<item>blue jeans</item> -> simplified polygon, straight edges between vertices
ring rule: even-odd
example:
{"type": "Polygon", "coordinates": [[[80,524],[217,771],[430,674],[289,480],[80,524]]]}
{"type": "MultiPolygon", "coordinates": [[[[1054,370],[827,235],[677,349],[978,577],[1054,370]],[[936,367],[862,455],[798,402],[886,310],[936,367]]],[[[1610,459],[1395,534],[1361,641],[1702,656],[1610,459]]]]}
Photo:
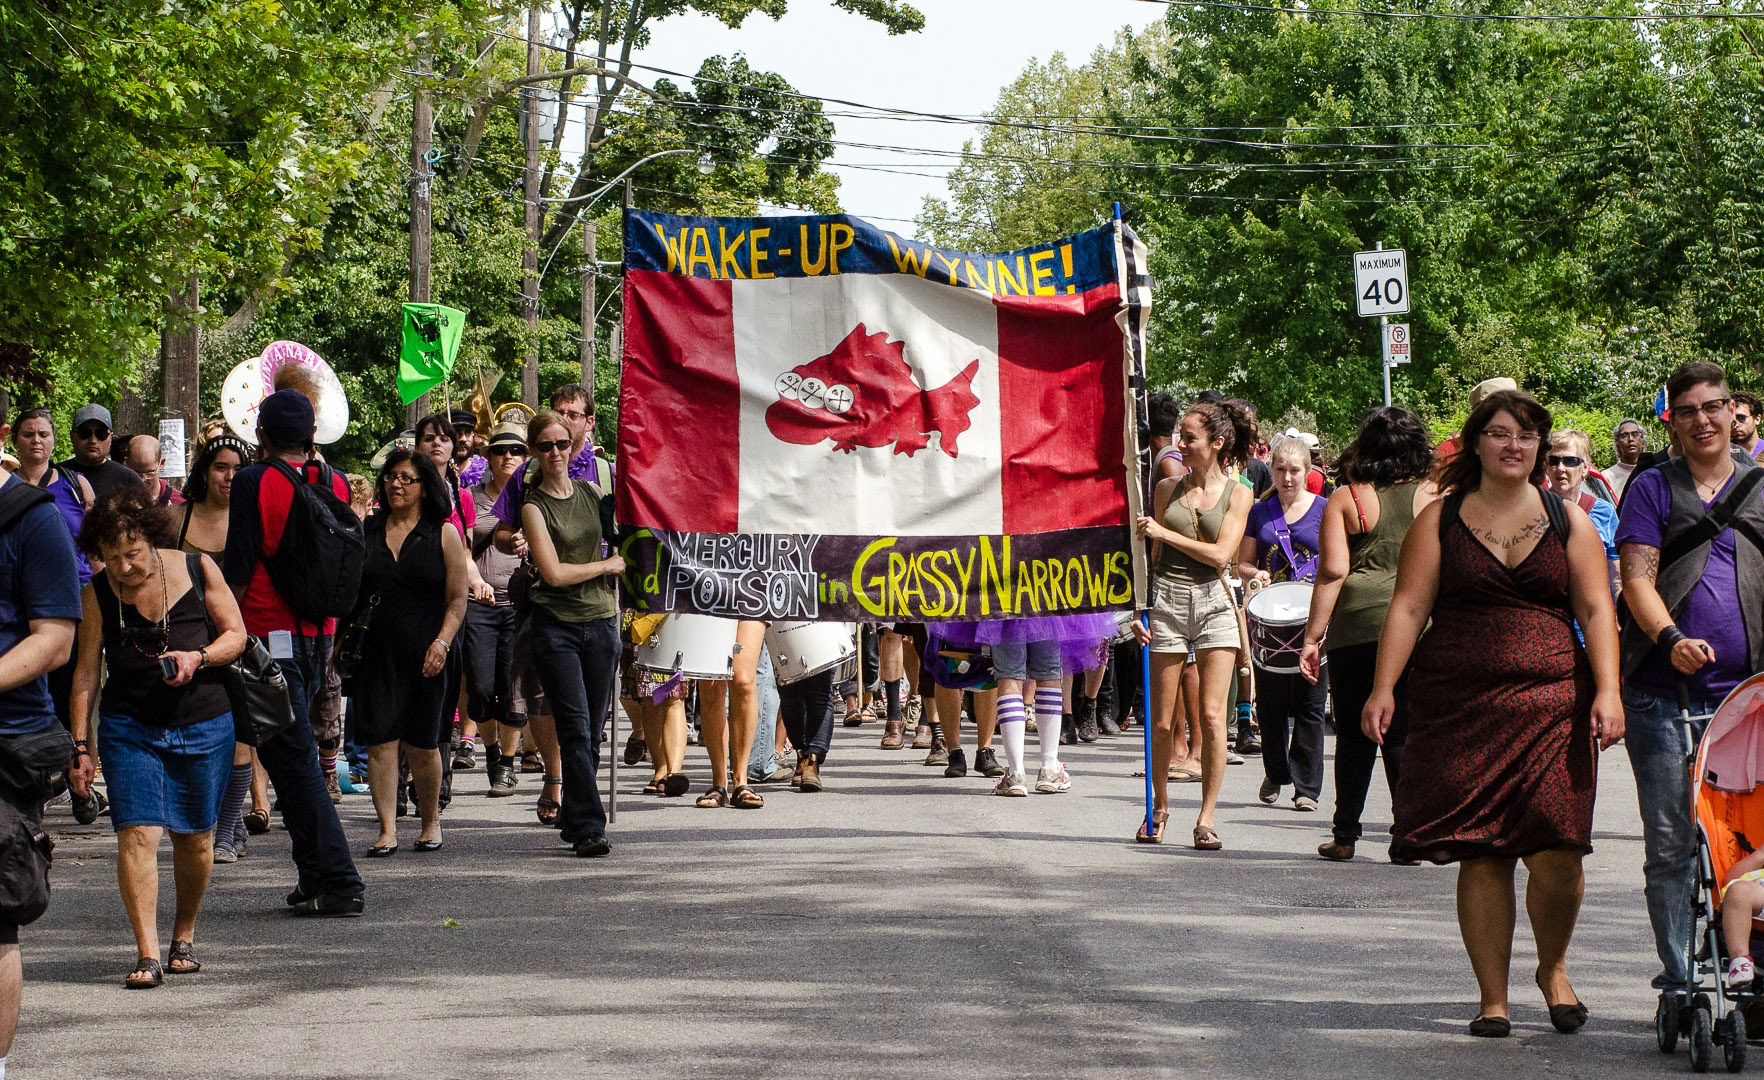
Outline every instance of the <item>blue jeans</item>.
{"type": "MultiPolygon", "coordinates": [[[[1655,989],[1677,988],[1688,982],[1687,954],[1693,922],[1692,906],[1697,854],[1697,835],[1692,814],[1689,757],[1694,745],[1688,743],[1677,704],[1628,687],[1622,693],[1626,717],[1625,745],[1636,782],[1645,849],[1644,894],[1662,970],[1651,982],[1655,989]]],[[[1721,703],[1712,699],[1690,701],[1692,718],[1692,737],[1699,743],[1707,725],[1707,718],[1721,703]]]]}
{"type": "Polygon", "coordinates": [[[606,814],[597,783],[603,731],[612,703],[615,670],[621,650],[617,617],[578,623],[561,621],[539,607],[530,620],[533,660],[553,714],[562,756],[563,797],[559,820],[562,840],[570,844],[606,834],[606,814]]]}
{"type": "Polygon", "coordinates": [[[310,718],[311,703],[322,689],[324,670],[333,645],[331,635],[306,636],[294,634],[292,659],[278,661],[288,685],[295,722],[258,748],[259,759],[276,793],[283,822],[289,832],[298,875],[297,888],[309,897],[324,894],[359,896],[366,890],[355,866],[335,806],[330,802],[325,776],[321,770],[310,718]]]}
{"type": "Polygon", "coordinates": [[[762,646],[758,662],[756,685],[756,694],[758,701],[758,718],[748,770],[748,781],[753,782],[763,779],[776,767],[775,732],[780,703],[780,693],[774,676],[772,659],[768,648],[762,646]]]}

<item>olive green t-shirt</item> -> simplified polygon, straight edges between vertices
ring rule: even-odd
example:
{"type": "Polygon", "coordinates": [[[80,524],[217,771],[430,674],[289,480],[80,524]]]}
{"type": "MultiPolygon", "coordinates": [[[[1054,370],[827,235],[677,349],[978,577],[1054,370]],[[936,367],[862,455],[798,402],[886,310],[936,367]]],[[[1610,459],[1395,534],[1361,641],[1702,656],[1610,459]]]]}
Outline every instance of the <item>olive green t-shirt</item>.
{"type": "MultiPolygon", "coordinates": [[[[564,499],[553,497],[536,485],[527,491],[526,498],[542,515],[559,561],[566,564],[582,564],[602,560],[602,533],[598,499],[587,484],[574,480],[572,494],[564,499]]],[[[617,615],[616,581],[612,576],[603,576],[573,585],[558,587],[536,581],[531,590],[532,603],[560,621],[581,624],[617,615]]]]}
{"type": "Polygon", "coordinates": [[[1339,648],[1378,641],[1394,592],[1402,544],[1414,517],[1413,505],[1419,481],[1408,481],[1376,489],[1380,516],[1369,532],[1348,536],[1350,570],[1341,587],[1329,627],[1326,648],[1339,648]]]}

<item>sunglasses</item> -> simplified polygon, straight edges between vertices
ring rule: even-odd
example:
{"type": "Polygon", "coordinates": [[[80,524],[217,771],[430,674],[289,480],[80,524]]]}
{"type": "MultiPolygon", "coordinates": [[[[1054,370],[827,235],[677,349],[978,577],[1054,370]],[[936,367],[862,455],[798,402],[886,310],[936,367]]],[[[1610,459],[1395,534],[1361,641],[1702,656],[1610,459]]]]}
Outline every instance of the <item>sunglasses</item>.
{"type": "Polygon", "coordinates": [[[89,425],[78,429],[75,433],[77,437],[91,439],[104,439],[110,435],[110,430],[100,425],[89,425]]]}
{"type": "Polygon", "coordinates": [[[567,451],[570,445],[570,439],[551,441],[538,441],[533,444],[533,450],[541,454],[557,451],[561,452],[567,451]]]}
{"type": "Polygon", "coordinates": [[[1549,455],[1546,460],[1549,466],[1577,468],[1586,464],[1585,459],[1577,456],[1565,455],[1549,455]]]}
{"type": "Polygon", "coordinates": [[[503,445],[488,447],[487,454],[492,457],[505,456],[510,456],[525,457],[527,452],[524,447],[503,445]]]}

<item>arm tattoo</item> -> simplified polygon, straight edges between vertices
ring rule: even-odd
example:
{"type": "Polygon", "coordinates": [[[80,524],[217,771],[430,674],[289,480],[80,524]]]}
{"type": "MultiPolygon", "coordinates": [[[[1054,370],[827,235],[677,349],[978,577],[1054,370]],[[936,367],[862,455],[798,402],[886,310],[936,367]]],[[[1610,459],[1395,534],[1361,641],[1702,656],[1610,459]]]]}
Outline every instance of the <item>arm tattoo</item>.
{"type": "Polygon", "coordinates": [[[1660,561],[1660,550],[1654,547],[1635,543],[1623,544],[1620,550],[1621,577],[1625,580],[1645,580],[1651,583],[1656,580],[1660,561]]]}

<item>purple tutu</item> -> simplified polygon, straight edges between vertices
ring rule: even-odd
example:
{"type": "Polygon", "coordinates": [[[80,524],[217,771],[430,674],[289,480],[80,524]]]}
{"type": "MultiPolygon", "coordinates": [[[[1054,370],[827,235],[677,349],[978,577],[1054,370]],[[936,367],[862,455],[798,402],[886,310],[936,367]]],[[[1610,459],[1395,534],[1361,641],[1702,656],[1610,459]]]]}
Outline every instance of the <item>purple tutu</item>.
{"type": "Polygon", "coordinates": [[[1060,645],[1063,674],[1075,675],[1107,663],[1108,647],[1118,629],[1114,615],[1107,613],[1078,614],[969,622],[942,622],[926,624],[933,652],[941,642],[962,649],[1008,644],[1053,641],[1060,645]]]}

